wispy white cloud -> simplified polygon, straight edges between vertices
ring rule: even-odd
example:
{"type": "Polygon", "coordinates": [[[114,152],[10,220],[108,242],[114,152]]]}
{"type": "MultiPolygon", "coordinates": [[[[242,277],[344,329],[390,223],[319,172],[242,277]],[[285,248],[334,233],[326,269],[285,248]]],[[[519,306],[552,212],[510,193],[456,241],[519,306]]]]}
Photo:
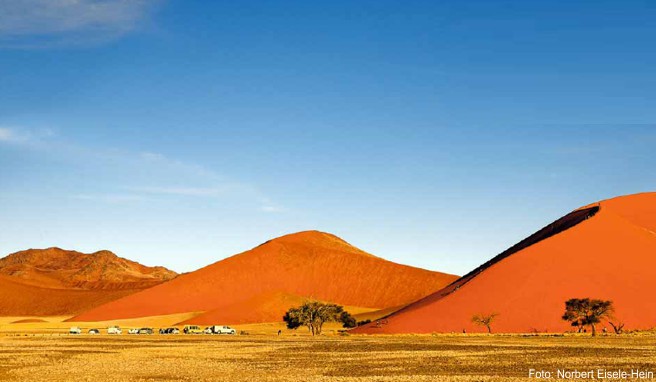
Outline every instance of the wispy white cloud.
{"type": "Polygon", "coordinates": [[[29,144],[38,143],[55,136],[55,132],[51,129],[43,129],[33,130],[17,128],[16,127],[0,126],[0,143],[19,144],[29,144]]]}
{"type": "Polygon", "coordinates": [[[163,200],[167,197],[173,196],[194,198],[231,199],[238,197],[249,202],[259,212],[274,213],[284,212],[286,209],[274,202],[254,185],[230,179],[207,167],[197,164],[172,158],[166,155],[150,151],[135,152],[96,148],[69,142],[63,137],[57,136],[52,129],[30,129],[22,127],[9,127],[0,125],[0,144],[12,145],[40,152],[56,153],[60,157],[67,158],[73,163],[81,163],[99,168],[106,168],[112,173],[121,175],[123,184],[99,193],[83,193],[72,195],[74,199],[110,203],[145,202],[163,200]]]}
{"type": "Polygon", "coordinates": [[[283,208],[278,206],[270,205],[265,205],[261,207],[261,211],[263,212],[270,213],[279,213],[287,211],[283,208]]]}
{"type": "Polygon", "coordinates": [[[275,203],[266,196],[265,196],[254,187],[246,184],[227,181],[221,184],[209,187],[181,187],[177,186],[137,187],[126,187],[126,191],[142,195],[172,195],[186,197],[219,198],[238,194],[247,198],[254,200],[255,204],[259,206],[259,211],[269,213],[278,213],[285,212],[286,209],[275,203]]]}
{"type": "Polygon", "coordinates": [[[160,0],[0,0],[0,40],[6,45],[21,47],[37,47],[73,43],[96,42],[111,40],[117,38],[135,30],[153,7],[160,0]]]}
{"type": "Polygon", "coordinates": [[[15,140],[16,139],[14,133],[11,129],[7,128],[0,127],[0,142],[11,142],[15,140]]]}
{"type": "Polygon", "coordinates": [[[141,195],[172,195],[186,197],[219,198],[238,194],[244,197],[252,199],[259,208],[259,212],[272,213],[279,213],[286,212],[287,209],[273,202],[269,197],[265,196],[254,187],[250,185],[234,182],[225,182],[221,184],[209,187],[185,187],[173,186],[141,187],[126,187],[125,191],[141,195]]]}
{"type": "Polygon", "coordinates": [[[167,160],[165,156],[161,154],[149,152],[142,152],[140,155],[141,158],[147,161],[160,161],[167,160]]]}
{"type": "Polygon", "coordinates": [[[150,200],[140,195],[130,194],[79,194],[71,196],[75,199],[81,200],[102,202],[113,203],[138,202],[150,200]]]}
{"type": "Polygon", "coordinates": [[[182,161],[170,158],[162,154],[153,152],[143,152],[139,154],[139,158],[143,161],[152,165],[170,168],[179,171],[210,179],[211,178],[215,180],[221,180],[222,178],[219,174],[203,166],[182,161]]]}
{"type": "Polygon", "coordinates": [[[285,208],[275,203],[268,197],[261,194],[258,194],[256,197],[260,205],[260,211],[268,213],[277,213],[286,212],[285,208]]]}
{"type": "Polygon", "coordinates": [[[134,192],[150,194],[162,194],[186,196],[211,197],[215,197],[226,193],[229,189],[229,187],[131,187],[127,190],[134,192]]]}

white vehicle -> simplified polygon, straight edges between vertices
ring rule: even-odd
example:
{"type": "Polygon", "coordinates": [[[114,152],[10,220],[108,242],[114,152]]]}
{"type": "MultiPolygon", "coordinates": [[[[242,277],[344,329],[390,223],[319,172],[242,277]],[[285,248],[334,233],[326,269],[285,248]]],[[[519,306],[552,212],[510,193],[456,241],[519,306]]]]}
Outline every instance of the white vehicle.
{"type": "Polygon", "coordinates": [[[234,335],[236,334],[236,330],[228,326],[221,326],[215,325],[206,328],[205,331],[206,334],[225,334],[234,335]]]}
{"type": "Polygon", "coordinates": [[[71,327],[69,331],[69,334],[81,334],[82,332],[81,328],[79,327],[71,327]]]}
{"type": "Polygon", "coordinates": [[[108,328],[107,329],[107,334],[113,334],[118,335],[122,334],[122,331],[119,326],[112,326],[108,328]]]}
{"type": "Polygon", "coordinates": [[[139,333],[139,329],[138,328],[128,329],[128,334],[137,334],[139,333]]]}

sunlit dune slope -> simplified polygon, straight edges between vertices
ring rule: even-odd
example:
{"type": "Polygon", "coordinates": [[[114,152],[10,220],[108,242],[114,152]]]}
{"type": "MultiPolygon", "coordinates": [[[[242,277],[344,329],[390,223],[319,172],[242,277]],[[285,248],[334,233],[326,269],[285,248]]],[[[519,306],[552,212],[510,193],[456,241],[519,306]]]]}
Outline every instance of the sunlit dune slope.
{"type": "MultiPolygon", "coordinates": [[[[277,238],[250,250],[218,262],[191,273],[182,275],[168,282],[88,311],[72,319],[76,321],[92,321],[171,314],[184,312],[215,311],[243,322],[255,322],[270,318],[261,316],[254,312],[241,311],[249,300],[271,293],[294,296],[338,303],[344,305],[371,308],[383,308],[407,304],[429,294],[455,280],[455,276],[397,264],[378,258],[352,246],[334,235],[315,231],[307,231],[277,238]]],[[[271,303],[260,301],[257,305],[275,304],[275,298],[271,303]]],[[[267,308],[279,316],[279,310],[267,308]]]]}
{"type": "Polygon", "coordinates": [[[410,333],[480,331],[485,329],[473,325],[470,320],[474,314],[499,313],[492,327],[496,332],[566,331],[572,328],[560,318],[564,311],[564,302],[571,298],[587,297],[613,300],[616,308],[615,320],[625,322],[628,329],[644,329],[656,326],[656,282],[656,193],[646,193],[606,200],[575,211],[537,233],[446,288],[410,305],[380,322],[355,330],[360,333],[410,333]]]}

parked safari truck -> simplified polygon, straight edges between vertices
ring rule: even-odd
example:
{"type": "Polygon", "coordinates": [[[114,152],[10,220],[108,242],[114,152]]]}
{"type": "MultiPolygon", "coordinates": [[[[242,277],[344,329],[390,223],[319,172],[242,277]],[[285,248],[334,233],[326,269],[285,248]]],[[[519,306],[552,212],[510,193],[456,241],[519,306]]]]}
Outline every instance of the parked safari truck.
{"type": "Polygon", "coordinates": [[[215,326],[210,326],[205,329],[205,333],[208,334],[228,334],[232,335],[236,334],[236,330],[228,326],[223,326],[213,325],[215,326]]]}
{"type": "Polygon", "coordinates": [[[81,328],[79,327],[71,327],[69,331],[69,334],[81,334],[82,332],[81,328]]]}
{"type": "Polygon", "coordinates": [[[107,334],[114,334],[118,335],[122,334],[122,331],[119,326],[112,326],[107,329],[107,334]]]}
{"type": "Polygon", "coordinates": [[[185,325],[183,329],[184,334],[203,334],[203,331],[199,326],[195,325],[185,325]]]}

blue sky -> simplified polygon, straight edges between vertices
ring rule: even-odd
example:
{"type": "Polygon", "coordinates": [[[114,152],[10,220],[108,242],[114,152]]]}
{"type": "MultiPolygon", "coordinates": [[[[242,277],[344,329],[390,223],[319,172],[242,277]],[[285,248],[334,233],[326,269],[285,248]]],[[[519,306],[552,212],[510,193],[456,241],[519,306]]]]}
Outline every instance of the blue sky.
{"type": "Polygon", "coordinates": [[[462,274],[574,208],[611,196],[656,190],[656,49],[656,5],[651,1],[260,1],[128,1],[0,0],[0,255],[27,248],[55,246],[86,251],[106,249],[149,265],[162,264],[178,271],[191,271],[286,233],[314,229],[331,232],[376,255],[405,264],[462,274]]]}

